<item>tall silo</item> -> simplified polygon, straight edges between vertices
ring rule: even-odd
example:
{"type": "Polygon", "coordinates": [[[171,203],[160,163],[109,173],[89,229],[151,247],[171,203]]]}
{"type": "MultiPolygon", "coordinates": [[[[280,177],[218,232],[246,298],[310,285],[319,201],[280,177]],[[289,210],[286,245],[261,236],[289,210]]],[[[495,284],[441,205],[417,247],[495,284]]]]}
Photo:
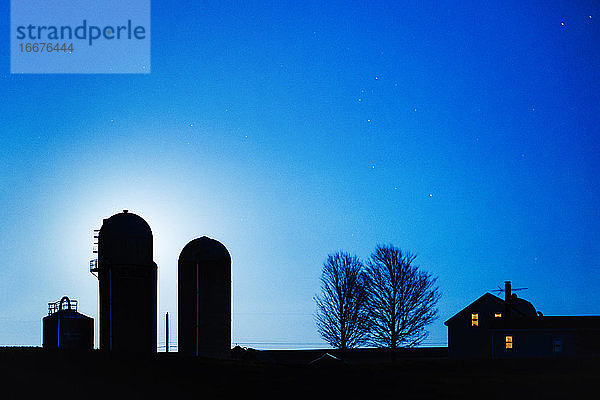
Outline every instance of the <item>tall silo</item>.
{"type": "Polygon", "coordinates": [[[225,246],[216,240],[204,237],[193,240],[185,246],[179,257],[178,266],[178,351],[183,354],[207,357],[214,357],[221,358],[229,356],[231,348],[231,257],[225,246]]]}
{"type": "Polygon", "coordinates": [[[151,229],[145,220],[139,216],[126,210],[105,220],[98,234],[98,260],[94,263],[92,271],[96,272],[99,281],[100,305],[100,349],[110,351],[156,353],[157,339],[157,266],[153,260],[153,237],[151,229]]]}

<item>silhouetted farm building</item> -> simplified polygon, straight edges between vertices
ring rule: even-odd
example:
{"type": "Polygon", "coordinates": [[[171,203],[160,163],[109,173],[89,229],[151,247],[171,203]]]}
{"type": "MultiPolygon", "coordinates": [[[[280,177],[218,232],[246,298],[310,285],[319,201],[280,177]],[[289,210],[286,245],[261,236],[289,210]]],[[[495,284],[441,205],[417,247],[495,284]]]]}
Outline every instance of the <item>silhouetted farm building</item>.
{"type": "Polygon", "coordinates": [[[178,352],[189,355],[212,357],[228,357],[231,350],[231,256],[223,244],[206,236],[193,240],[184,247],[179,257],[178,266],[178,352]]]}
{"type": "MultiPolygon", "coordinates": [[[[111,351],[156,353],[157,297],[157,266],[153,260],[153,236],[149,225],[139,216],[125,210],[105,220],[97,235],[98,259],[90,261],[91,273],[96,273],[99,281],[100,303],[100,349],[111,351]]],[[[226,248],[216,240],[202,237],[189,242],[183,249],[178,260],[178,353],[208,357],[229,357],[231,348],[231,258],[226,248]]]]}
{"type": "Polygon", "coordinates": [[[156,352],[157,340],[157,266],[153,260],[153,236],[149,225],[139,216],[125,210],[104,220],[98,235],[98,259],[92,261],[91,270],[98,273],[100,300],[100,346],[101,350],[151,353],[156,352]]]}
{"type": "Polygon", "coordinates": [[[88,350],[93,350],[93,340],[94,334],[93,319],[77,312],[77,301],[64,296],[60,301],[52,303],[48,303],[48,316],[43,318],[43,347],[47,349],[88,350]]]}
{"type": "Polygon", "coordinates": [[[541,312],[537,312],[531,303],[511,293],[511,284],[507,281],[505,285],[505,300],[489,293],[485,294],[445,322],[448,328],[448,349],[450,358],[477,358],[488,359],[511,358],[565,357],[600,357],[600,316],[543,316],[541,312]]]}

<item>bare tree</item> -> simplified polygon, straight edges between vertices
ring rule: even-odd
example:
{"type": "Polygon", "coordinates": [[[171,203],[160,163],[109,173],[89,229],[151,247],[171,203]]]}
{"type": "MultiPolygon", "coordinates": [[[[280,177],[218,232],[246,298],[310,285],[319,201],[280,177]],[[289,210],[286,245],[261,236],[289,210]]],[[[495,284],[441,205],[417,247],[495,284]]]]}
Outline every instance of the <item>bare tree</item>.
{"type": "Polygon", "coordinates": [[[413,262],[416,256],[408,252],[403,253],[400,249],[392,245],[378,245],[368,261],[365,271],[368,300],[370,341],[376,346],[387,347],[394,350],[400,347],[412,347],[423,341],[427,336],[426,326],[436,319],[437,315],[436,305],[440,297],[439,289],[435,284],[437,279],[417,267],[413,262]]]}
{"type": "Polygon", "coordinates": [[[366,324],[368,317],[366,311],[366,295],[363,273],[363,263],[356,257],[342,251],[329,255],[323,266],[321,281],[321,294],[314,297],[317,307],[315,318],[319,333],[332,347],[344,350],[362,345],[366,340],[366,324]]]}

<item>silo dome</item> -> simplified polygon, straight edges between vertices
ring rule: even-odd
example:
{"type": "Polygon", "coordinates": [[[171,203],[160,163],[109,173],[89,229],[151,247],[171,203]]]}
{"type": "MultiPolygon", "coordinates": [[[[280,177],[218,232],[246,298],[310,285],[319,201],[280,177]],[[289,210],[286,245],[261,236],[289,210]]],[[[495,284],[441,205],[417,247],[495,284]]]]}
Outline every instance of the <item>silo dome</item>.
{"type": "Polygon", "coordinates": [[[216,240],[204,236],[193,240],[186,245],[180,254],[179,261],[224,261],[231,260],[229,252],[223,244],[216,240]]]}
{"type": "Polygon", "coordinates": [[[114,215],[106,219],[104,219],[103,224],[100,230],[100,234],[109,235],[137,236],[144,237],[151,237],[152,233],[151,229],[147,222],[141,217],[133,213],[128,212],[128,210],[123,210],[123,212],[114,215]]]}
{"type": "Polygon", "coordinates": [[[114,215],[104,220],[98,235],[99,259],[100,264],[107,263],[111,263],[143,265],[152,265],[153,251],[153,239],[152,232],[149,225],[142,217],[124,210],[123,212],[114,215]]]}

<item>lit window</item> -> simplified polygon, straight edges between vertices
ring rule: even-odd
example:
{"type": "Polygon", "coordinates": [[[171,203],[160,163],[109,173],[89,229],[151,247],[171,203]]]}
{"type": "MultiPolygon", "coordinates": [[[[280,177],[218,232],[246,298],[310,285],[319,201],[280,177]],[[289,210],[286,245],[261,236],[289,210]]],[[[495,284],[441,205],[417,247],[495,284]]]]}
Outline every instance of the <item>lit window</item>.
{"type": "Polygon", "coordinates": [[[471,326],[478,326],[478,313],[472,313],[471,316],[471,326]]]}
{"type": "Polygon", "coordinates": [[[494,316],[496,318],[500,318],[502,317],[502,313],[495,313],[494,316]]]}
{"type": "Polygon", "coordinates": [[[509,335],[505,336],[505,348],[508,349],[512,349],[513,347],[513,337],[509,335]]]}

